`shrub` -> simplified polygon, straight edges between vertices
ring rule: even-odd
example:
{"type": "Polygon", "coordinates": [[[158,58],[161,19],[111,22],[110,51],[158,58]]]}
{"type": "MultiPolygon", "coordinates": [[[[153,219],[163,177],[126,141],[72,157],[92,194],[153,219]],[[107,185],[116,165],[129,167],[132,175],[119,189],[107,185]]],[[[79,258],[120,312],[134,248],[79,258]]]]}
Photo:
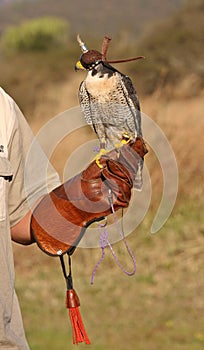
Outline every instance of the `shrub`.
{"type": "Polygon", "coordinates": [[[2,36],[2,47],[4,52],[37,51],[46,50],[54,46],[65,46],[68,36],[68,25],[67,21],[54,17],[43,17],[23,22],[21,25],[13,27],[7,29],[2,36]]]}

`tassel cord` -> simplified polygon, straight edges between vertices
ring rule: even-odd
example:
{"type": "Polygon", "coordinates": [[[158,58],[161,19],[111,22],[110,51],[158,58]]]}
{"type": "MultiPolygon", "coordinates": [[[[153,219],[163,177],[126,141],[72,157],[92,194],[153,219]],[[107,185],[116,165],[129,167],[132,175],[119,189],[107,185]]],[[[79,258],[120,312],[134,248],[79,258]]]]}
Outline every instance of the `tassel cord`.
{"type": "Polygon", "coordinates": [[[79,309],[80,303],[79,299],[77,294],[73,288],[72,274],[71,265],[71,258],[69,254],[67,254],[68,256],[68,273],[65,265],[64,258],[63,256],[60,256],[60,258],[63,274],[66,281],[67,287],[66,302],[66,306],[69,311],[70,320],[72,325],[72,333],[73,343],[76,344],[83,342],[87,343],[85,344],[90,344],[90,341],[86,332],[82,319],[79,309]]]}

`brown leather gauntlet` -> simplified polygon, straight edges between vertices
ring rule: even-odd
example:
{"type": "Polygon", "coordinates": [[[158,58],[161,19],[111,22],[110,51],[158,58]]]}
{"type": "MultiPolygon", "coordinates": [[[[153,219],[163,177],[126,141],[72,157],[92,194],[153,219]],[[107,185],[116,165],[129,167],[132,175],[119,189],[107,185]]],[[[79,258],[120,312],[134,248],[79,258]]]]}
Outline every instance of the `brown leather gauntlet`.
{"type": "Polygon", "coordinates": [[[31,219],[31,231],[37,243],[42,250],[48,254],[56,256],[67,252],[72,253],[85,232],[86,228],[92,223],[100,220],[112,213],[110,201],[112,202],[115,211],[119,209],[128,207],[131,195],[131,190],[133,186],[133,180],[137,171],[139,158],[144,156],[147,151],[142,138],[137,138],[136,141],[124,146],[120,149],[119,154],[115,149],[99,159],[102,166],[101,170],[94,161],[83,171],[54,190],[44,197],[35,209],[31,219]]]}

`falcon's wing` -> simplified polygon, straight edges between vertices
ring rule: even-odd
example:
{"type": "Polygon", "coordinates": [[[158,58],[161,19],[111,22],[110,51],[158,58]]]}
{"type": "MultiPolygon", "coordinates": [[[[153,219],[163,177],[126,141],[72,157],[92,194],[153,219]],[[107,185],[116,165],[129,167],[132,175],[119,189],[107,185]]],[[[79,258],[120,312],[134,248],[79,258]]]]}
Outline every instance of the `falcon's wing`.
{"type": "Polygon", "coordinates": [[[135,89],[130,78],[120,73],[119,73],[121,76],[121,84],[123,91],[124,98],[131,112],[131,118],[129,115],[130,121],[129,119],[129,123],[134,122],[136,131],[137,132],[137,136],[142,136],[141,121],[141,117],[139,100],[135,89]],[[132,117],[134,119],[131,121],[132,117]]]}
{"type": "MultiPolygon", "coordinates": [[[[141,120],[141,116],[139,100],[135,89],[130,78],[120,73],[121,75],[121,83],[123,91],[124,97],[125,98],[131,112],[131,116],[132,116],[137,134],[137,136],[142,136],[141,120]]],[[[134,188],[135,188],[140,191],[142,189],[143,179],[142,173],[143,167],[143,159],[141,158],[139,162],[138,170],[136,176],[134,180],[134,188]]],[[[132,122],[130,116],[129,115],[129,120],[130,126],[132,122]]]]}

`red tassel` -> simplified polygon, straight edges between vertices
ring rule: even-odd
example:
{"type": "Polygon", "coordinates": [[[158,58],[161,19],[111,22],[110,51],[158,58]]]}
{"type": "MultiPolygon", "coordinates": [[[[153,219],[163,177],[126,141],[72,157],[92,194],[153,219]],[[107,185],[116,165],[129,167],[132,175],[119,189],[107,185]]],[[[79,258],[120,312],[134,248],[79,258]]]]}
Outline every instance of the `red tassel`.
{"type": "Polygon", "coordinates": [[[85,329],[80,313],[79,309],[80,303],[78,296],[74,289],[68,289],[67,291],[66,306],[69,310],[70,319],[72,324],[72,328],[73,342],[74,344],[78,344],[80,342],[85,342],[86,344],[90,344],[90,341],[85,330],[85,329]]]}

